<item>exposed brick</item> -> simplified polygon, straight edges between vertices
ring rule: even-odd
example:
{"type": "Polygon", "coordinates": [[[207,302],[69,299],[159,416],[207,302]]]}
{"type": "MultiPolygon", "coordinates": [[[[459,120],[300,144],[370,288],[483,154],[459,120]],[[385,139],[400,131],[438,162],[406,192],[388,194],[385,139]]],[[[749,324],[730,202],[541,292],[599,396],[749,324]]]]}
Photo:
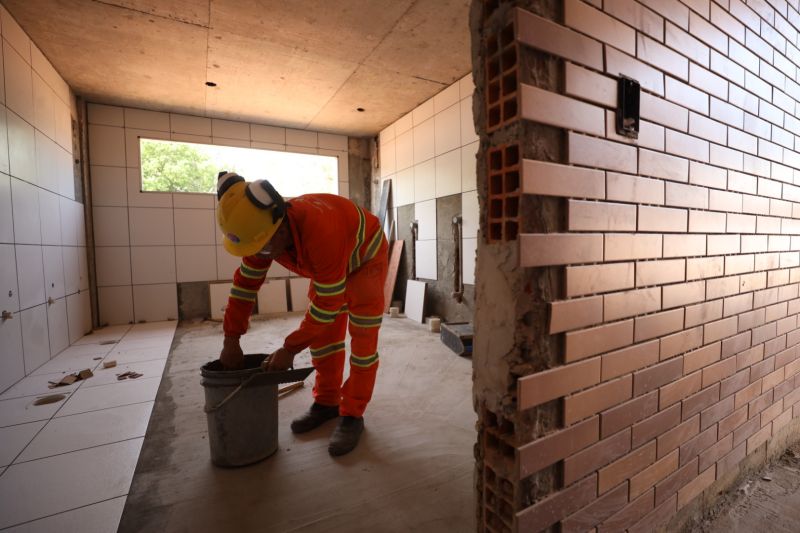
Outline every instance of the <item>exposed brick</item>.
{"type": "Polygon", "coordinates": [[[662,239],[662,235],[648,234],[617,234],[611,233],[605,235],[605,261],[614,261],[636,259],[641,259],[660,258],[663,252],[662,239]]]}
{"type": "Polygon", "coordinates": [[[659,389],[659,409],[664,409],[680,401],[690,395],[697,392],[701,389],[702,375],[702,371],[697,371],[689,375],[665,385],[659,389]]]}
{"type": "Polygon", "coordinates": [[[605,295],[603,317],[607,321],[624,318],[659,310],[661,307],[661,291],[660,287],[654,287],[610,294],[605,295]]]}
{"type": "Polygon", "coordinates": [[[738,408],[744,405],[748,405],[751,401],[761,394],[761,388],[762,384],[761,380],[757,380],[735,394],[735,408],[738,408]]]}
{"type": "Polygon", "coordinates": [[[701,430],[704,430],[731,414],[734,410],[734,398],[731,395],[701,412],[701,430]]]}
{"type": "Polygon", "coordinates": [[[522,9],[516,9],[518,40],[522,43],[566,58],[581,64],[602,70],[603,66],[603,55],[602,44],[592,39],[553,22],[537,16],[522,9]]]}
{"type": "Polygon", "coordinates": [[[703,301],[705,297],[705,282],[701,280],[679,284],[670,285],[663,287],[662,306],[665,309],[687,305],[703,301]]]}
{"type": "Polygon", "coordinates": [[[729,337],[737,333],[737,316],[728,318],[705,324],[704,327],[704,343],[708,344],[724,338],[729,337]]]}
{"type": "Polygon", "coordinates": [[[737,392],[748,386],[750,382],[749,374],[751,370],[747,367],[728,378],[721,381],[720,397],[724,398],[737,392]]]}
{"type": "Polygon", "coordinates": [[[630,375],[594,387],[585,391],[564,398],[564,425],[570,425],[578,421],[630,399],[632,395],[632,376],[630,375]]]}
{"type": "Polygon", "coordinates": [[[726,358],[732,356],[751,346],[750,342],[751,338],[751,333],[747,331],[722,341],[722,350],[721,357],[726,358]]]}
{"type": "Polygon", "coordinates": [[[683,374],[688,374],[696,370],[707,366],[719,360],[721,353],[721,342],[717,342],[685,354],[683,358],[684,362],[683,374]]]}
{"type": "Polygon", "coordinates": [[[570,332],[565,335],[566,340],[565,357],[565,362],[573,362],[594,355],[606,352],[632,344],[633,338],[633,320],[627,320],[574,332],[570,332]]]}
{"type": "Polygon", "coordinates": [[[775,386],[774,391],[774,402],[785,397],[794,390],[794,386],[793,379],[787,379],[775,386]]]}
{"type": "Polygon", "coordinates": [[[760,413],[760,423],[762,427],[771,422],[781,414],[783,410],[783,401],[779,401],[774,403],[765,409],[760,413]]]}
{"type": "Polygon", "coordinates": [[[738,370],[746,369],[750,367],[763,359],[763,345],[758,345],[739,353],[736,357],[738,370]]]}
{"type": "Polygon", "coordinates": [[[788,408],[774,419],[772,423],[772,436],[776,435],[787,425],[791,422],[792,416],[792,408],[788,408]]]}
{"type": "Polygon", "coordinates": [[[720,397],[719,398],[720,385],[717,383],[689,397],[682,402],[683,419],[685,420],[713,404],[719,401],[720,397]]]}
{"type": "Polygon", "coordinates": [[[646,515],[638,522],[628,529],[628,533],[650,533],[656,530],[660,526],[668,522],[677,512],[677,495],[674,494],[646,515]]]}
{"type": "Polygon", "coordinates": [[[654,391],[650,393],[627,402],[602,413],[601,416],[602,438],[615,434],[622,429],[635,423],[649,416],[658,410],[658,392],[654,391]]]}
{"type": "Polygon", "coordinates": [[[663,362],[643,370],[634,373],[634,396],[648,392],[677,379],[683,375],[683,361],[682,357],[677,357],[663,362]]]}
{"type": "Polygon", "coordinates": [[[654,490],[651,490],[643,494],[612,516],[597,528],[598,533],[610,533],[622,531],[637,522],[654,508],[654,490]]]}
{"type": "Polygon", "coordinates": [[[662,458],[632,477],[630,480],[630,498],[634,499],[677,470],[679,465],[679,450],[674,450],[673,452],[662,458]]]}
{"type": "Polygon", "coordinates": [[[656,204],[660,205],[664,203],[665,196],[664,181],[653,179],[612,172],[607,172],[606,179],[607,200],[640,203],[656,204]]]}
{"type": "Polygon", "coordinates": [[[702,471],[716,463],[720,458],[732,450],[732,445],[733,437],[730,433],[728,436],[724,437],[699,455],[699,469],[702,471]]]}
{"type": "Polygon", "coordinates": [[[621,143],[617,143],[570,132],[568,136],[568,163],[590,167],[601,168],[609,170],[636,174],[637,166],[636,148],[621,143]]]}
{"type": "Polygon", "coordinates": [[[583,533],[605,520],[620,510],[628,503],[628,487],[626,483],[622,485],[602,496],[584,508],[564,519],[561,523],[561,532],[564,533],[572,532],[577,533],[583,533]]]}
{"type": "Polygon", "coordinates": [[[759,447],[765,443],[772,435],[772,423],[768,423],[768,424],[755,433],[747,439],[747,453],[748,455],[752,453],[759,447]]]}
{"type": "Polygon", "coordinates": [[[733,445],[736,446],[743,443],[760,429],[760,420],[755,417],[750,419],[746,422],[734,430],[733,437],[733,445]]]}
{"type": "Polygon", "coordinates": [[[659,341],[655,340],[636,345],[603,355],[601,372],[603,381],[624,375],[656,363],[659,359],[659,341]]]}
{"type": "Polygon", "coordinates": [[[564,486],[568,486],[586,475],[599,469],[629,452],[631,448],[631,429],[627,428],[612,436],[568,457],[564,460],[563,481],[564,486]]]}
{"type": "Polygon", "coordinates": [[[699,461],[696,456],[690,461],[681,467],[675,472],[656,485],[656,496],[655,501],[657,505],[665,501],[675,494],[684,486],[697,476],[698,472],[698,465],[699,461]]]}
{"type": "Polygon", "coordinates": [[[634,341],[637,342],[659,337],[682,329],[684,322],[684,308],[668,311],[635,318],[634,333],[634,341]]]}
{"type": "Polygon", "coordinates": [[[540,501],[517,513],[516,518],[519,529],[523,531],[539,531],[547,528],[594,501],[597,496],[597,475],[593,474],[581,481],[540,501]]]}
{"type": "Polygon", "coordinates": [[[646,442],[662,434],[670,428],[674,427],[680,423],[680,418],[681,410],[679,405],[675,405],[670,408],[664,410],[638,423],[633,425],[632,440],[632,445],[634,449],[646,442]]]}
{"type": "Polygon", "coordinates": [[[568,428],[556,432],[519,447],[518,452],[521,477],[525,477],[542,469],[591,445],[599,440],[599,417],[595,417],[568,428]]]}
{"type": "Polygon", "coordinates": [[[702,387],[705,388],[711,385],[731,376],[736,372],[737,366],[735,358],[729,358],[703,368],[702,373],[702,387]]]}
{"type": "Polygon", "coordinates": [[[713,465],[704,471],[698,476],[678,491],[678,508],[680,509],[700,494],[714,482],[716,478],[716,469],[715,465],[713,465]]]}
{"type": "Polygon", "coordinates": [[[660,338],[660,359],[664,360],[698,347],[702,344],[702,327],[697,327],[660,338]]]}
{"type": "Polygon", "coordinates": [[[574,263],[586,263],[599,262],[603,260],[603,236],[592,234],[556,234],[520,234],[520,264],[524,267],[529,267],[555,265],[562,265],[574,263]]]}
{"type": "Polygon", "coordinates": [[[737,446],[729,453],[720,459],[717,463],[717,479],[719,479],[732,470],[738,467],[739,463],[746,457],[746,443],[743,442],[737,446]]]}
{"type": "Polygon", "coordinates": [[[603,317],[602,296],[591,297],[553,302],[550,305],[550,319],[549,332],[552,334],[598,324],[603,321],[603,317]]]}
{"type": "Polygon", "coordinates": [[[657,456],[660,458],[677,449],[693,437],[699,434],[700,428],[700,416],[697,415],[670,429],[658,437],[657,442],[657,456]]]}
{"type": "Polygon", "coordinates": [[[599,199],[605,199],[605,176],[602,171],[534,160],[524,159],[522,169],[522,193],[531,194],[599,199]]]}
{"type": "MultiPolygon", "coordinates": [[[[774,365],[775,361],[774,357],[770,357],[752,365],[751,367],[751,373],[750,378],[752,383],[753,382],[765,376],[774,370],[774,365]]],[[[763,387],[763,391],[768,387],[763,387]]]]}
{"type": "Polygon", "coordinates": [[[686,464],[716,442],[717,442],[717,426],[713,426],[708,429],[700,433],[688,441],[680,447],[680,463],[682,466],[686,464]]]}
{"type": "Polygon", "coordinates": [[[642,470],[655,461],[656,453],[656,442],[653,441],[603,468],[598,471],[598,488],[599,494],[603,494],[609,490],[642,470]]]}
{"type": "Polygon", "coordinates": [[[775,387],[779,384],[784,381],[785,368],[781,367],[763,377],[762,388],[763,390],[770,389],[775,387]]]}
{"type": "Polygon", "coordinates": [[[612,263],[610,264],[579,266],[570,266],[566,268],[567,297],[571,297],[594,293],[598,293],[634,287],[634,263],[612,263]]]}
{"type": "Polygon", "coordinates": [[[743,406],[731,413],[731,414],[720,420],[718,427],[718,438],[721,438],[732,432],[743,424],[748,420],[747,414],[748,410],[748,406],[743,406]]]}
{"type": "Polygon", "coordinates": [[[594,358],[584,361],[559,367],[523,377],[518,380],[519,409],[523,410],[566,395],[570,393],[596,384],[600,382],[601,364],[600,358],[594,358]]]}
{"type": "Polygon", "coordinates": [[[707,323],[721,318],[723,306],[721,299],[691,306],[687,306],[685,316],[685,327],[691,327],[707,323]]]}

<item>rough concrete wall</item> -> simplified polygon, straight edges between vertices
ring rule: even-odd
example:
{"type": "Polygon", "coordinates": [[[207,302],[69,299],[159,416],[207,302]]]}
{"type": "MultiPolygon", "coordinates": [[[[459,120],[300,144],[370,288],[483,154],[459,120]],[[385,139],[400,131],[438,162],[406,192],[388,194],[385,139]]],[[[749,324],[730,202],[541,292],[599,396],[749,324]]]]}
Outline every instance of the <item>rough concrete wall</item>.
{"type": "Polygon", "coordinates": [[[369,138],[357,138],[349,137],[348,143],[349,187],[349,197],[359,205],[369,210],[373,204],[371,196],[372,171],[371,164],[371,151],[370,146],[373,141],[369,138]]]}
{"type": "Polygon", "coordinates": [[[178,299],[178,311],[180,320],[186,320],[211,317],[210,294],[209,283],[204,281],[199,282],[186,282],[178,283],[177,287],[178,299]]]}
{"type": "Polygon", "coordinates": [[[587,530],[650,531],[672,521],[673,526],[724,486],[737,469],[787,441],[787,429],[800,414],[799,243],[800,122],[799,5],[782,2],[701,2],[690,5],[642,0],[621,6],[614,2],[501,2],[473,2],[477,124],[482,135],[478,182],[484,238],[478,248],[474,397],[480,417],[477,476],[480,523],[490,531],[587,530]],[[615,132],[616,82],[620,73],[638,80],[642,87],[639,139],[623,138],[615,132]]]}

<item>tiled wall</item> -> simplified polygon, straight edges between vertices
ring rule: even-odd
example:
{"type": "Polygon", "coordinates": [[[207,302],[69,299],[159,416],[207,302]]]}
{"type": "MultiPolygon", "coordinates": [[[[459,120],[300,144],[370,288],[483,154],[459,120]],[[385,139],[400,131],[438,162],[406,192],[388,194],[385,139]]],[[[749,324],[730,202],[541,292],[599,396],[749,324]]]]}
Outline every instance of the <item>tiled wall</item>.
{"type": "MultiPolygon", "coordinates": [[[[537,531],[559,522],[563,531],[649,531],[672,516],[800,417],[800,323],[800,54],[798,2],[754,0],[641,0],[637,2],[564,0],[563,25],[517,10],[511,39],[500,38],[504,74],[513,49],[544,51],[563,59],[564,89],[558,93],[520,84],[515,89],[519,104],[486,116],[498,129],[520,119],[565,129],[567,151],[562,162],[520,161],[520,193],[562,197],[566,224],[557,232],[544,234],[494,233],[495,240],[519,240],[521,267],[558,267],[566,280],[561,296],[550,305],[549,332],[561,339],[560,365],[518,379],[519,413],[559,402],[562,428],[534,438],[523,435],[515,453],[521,481],[557,464],[557,490],[545,498],[524,500],[507,521],[520,531],[537,531]],[[629,140],[614,133],[617,75],[627,75],[641,82],[641,129],[638,140],[629,140]]],[[[533,139],[520,139],[522,149],[533,139]]]]}
{"type": "MultiPolygon", "coordinates": [[[[222,246],[215,218],[215,196],[211,194],[141,192],[139,161],[139,137],[336,156],[339,161],[339,193],[348,196],[347,137],[271,126],[96,104],[90,104],[88,111],[93,216],[100,318],[102,325],[178,318],[177,284],[183,282],[230,280],[240,261],[226,252],[222,246]]],[[[276,264],[270,271],[270,277],[289,275],[287,271],[276,264]]]]}
{"type": "Polygon", "coordinates": [[[438,276],[437,261],[437,220],[436,199],[453,195],[461,195],[463,226],[462,252],[464,283],[473,285],[478,222],[478,201],[476,189],[475,160],[478,138],[474,131],[472,107],[473,84],[470,74],[419,106],[381,132],[379,141],[380,173],[382,179],[392,179],[392,208],[414,205],[414,217],[418,222],[418,240],[416,244],[416,274],[419,279],[437,280],[438,276]]]}
{"type": "Polygon", "coordinates": [[[2,34],[2,78],[5,84],[0,84],[0,311],[11,313],[11,319],[0,319],[0,392],[63,350],[91,328],[85,242],[83,204],[76,201],[72,157],[72,123],[73,97],[68,86],[4,8],[0,8],[0,30],[2,34]]]}

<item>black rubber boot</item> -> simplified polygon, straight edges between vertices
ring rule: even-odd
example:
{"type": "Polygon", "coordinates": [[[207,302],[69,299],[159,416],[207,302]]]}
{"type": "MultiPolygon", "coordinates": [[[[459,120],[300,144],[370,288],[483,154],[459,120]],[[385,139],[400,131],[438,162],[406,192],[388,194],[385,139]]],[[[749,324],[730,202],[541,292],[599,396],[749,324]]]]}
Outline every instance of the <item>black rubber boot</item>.
{"type": "Polygon", "coordinates": [[[293,433],[298,434],[310,431],[318,427],[327,421],[339,417],[339,406],[327,406],[319,404],[315,402],[306,413],[293,420],[290,426],[293,433]]]}
{"type": "Polygon", "coordinates": [[[342,416],[331,438],[328,449],[331,456],[339,456],[347,454],[357,446],[360,436],[364,428],[364,422],[362,417],[342,416]]]}

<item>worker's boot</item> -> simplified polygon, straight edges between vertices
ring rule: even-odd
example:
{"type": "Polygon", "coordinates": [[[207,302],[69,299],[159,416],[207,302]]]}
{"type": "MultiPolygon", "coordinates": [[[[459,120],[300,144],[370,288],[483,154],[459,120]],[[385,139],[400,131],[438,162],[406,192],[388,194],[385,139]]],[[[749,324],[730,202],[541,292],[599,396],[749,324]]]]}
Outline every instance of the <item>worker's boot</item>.
{"type": "Polygon", "coordinates": [[[322,405],[315,402],[306,413],[293,420],[290,426],[293,433],[298,434],[310,431],[318,427],[327,421],[339,416],[339,407],[322,405]]]}
{"type": "Polygon", "coordinates": [[[331,438],[328,449],[331,456],[339,456],[347,454],[357,446],[360,436],[364,428],[364,422],[362,417],[342,416],[331,438]]]}

